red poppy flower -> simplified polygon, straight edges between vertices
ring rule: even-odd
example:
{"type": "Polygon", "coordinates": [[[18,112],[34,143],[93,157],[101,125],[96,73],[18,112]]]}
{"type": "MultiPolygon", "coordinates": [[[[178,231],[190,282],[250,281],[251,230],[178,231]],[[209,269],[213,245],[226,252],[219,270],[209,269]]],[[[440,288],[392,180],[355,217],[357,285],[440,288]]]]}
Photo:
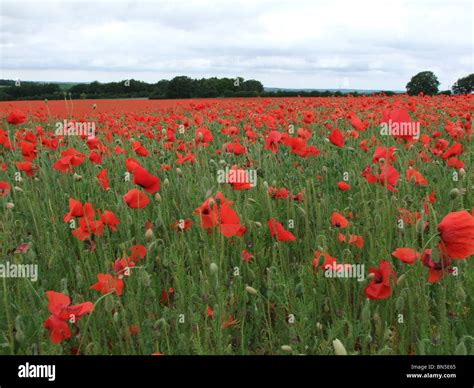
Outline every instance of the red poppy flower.
{"type": "Polygon", "coordinates": [[[346,182],[344,181],[339,181],[337,185],[339,190],[343,191],[344,192],[350,189],[350,185],[346,182]]]}
{"type": "Polygon", "coordinates": [[[282,134],[280,132],[276,131],[271,131],[266,138],[265,143],[265,145],[264,149],[271,151],[271,152],[276,154],[278,151],[278,144],[282,138],[282,134]]]}
{"type": "Polygon", "coordinates": [[[292,241],[296,240],[296,237],[290,232],[286,230],[285,229],[275,218],[272,218],[268,220],[267,224],[270,231],[271,236],[279,241],[292,241]]]}
{"type": "Polygon", "coordinates": [[[18,162],[16,163],[16,167],[21,171],[25,172],[26,175],[30,177],[34,176],[35,172],[38,170],[38,166],[34,166],[30,161],[27,161],[23,162],[18,162]]]}
{"type": "Polygon", "coordinates": [[[432,249],[425,249],[422,256],[422,261],[423,265],[429,269],[428,277],[427,281],[430,283],[434,283],[439,281],[446,273],[450,273],[454,271],[454,269],[451,264],[451,260],[447,257],[441,257],[439,262],[435,262],[432,258],[432,249]]]}
{"type": "Polygon", "coordinates": [[[195,163],[195,156],[190,152],[187,153],[184,157],[178,152],[176,152],[177,157],[176,164],[180,165],[185,163],[187,162],[192,164],[195,163]]]}
{"type": "Polygon", "coordinates": [[[136,166],[135,170],[134,168],[133,183],[134,183],[144,188],[144,190],[150,193],[154,193],[160,189],[160,182],[159,178],[149,173],[147,170],[140,166],[136,166]]]}
{"type": "Polygon", "coordinates": [[[141,191],[137,189],[132,189],[126,193],[123,197],[124,202],[131,208],[136,209],[141,209],[146,207],[150,201],[147,195],[141,191]]]}
{"type": "Polygon", "coordinates": [[[173,302],[174,293],[174,289],[170,287],[168,290],[163,289],[160,296],[160,303],[166,306],[170,306],[168,305],[173,302]]]}
{"type": "Polygon", "coordinates": [[[11,124],[16,125],[24,123],[26,120],[27,119],[25,114],[22,111],[18,110],[14,110],[7,115],[7,122],[11,124]]]}
{"type": "Polygon", "coordinates": [[[195,142],[196,146],[201,146],[208,147],[210,142],[214,139],[213,138],[212,134],[208,129],[204,128],[198,128],[195,133],[195,142]]]}
{"type": "Polygon", "coordinates": [[[333,129],[329,137],[330,142],[340,148],[342,148],[344,144],[344,139],[340,131],[336,128],[334,129],[333,129]]]}
{"type": "Polygon", "coordinates": [[[67,323],[63,320],[52,314],[44,323],[44,328],[49,331],[50,339],[53,344],[58,344],[65,340],[69,339],[71,336],[71,332],[69,327],[67,323]]]}
{"type": "Polygon", "coordinates": [[[71,337],[71,332],[66,322],[67,320],[72,323],[75,323],[82,316],[93,311],[93,304],[90,302],[86,302],[76,305],[70,306],[70,298],[64,294],[53,291],[46,291],[46,295],[48,299],[48,309],[52,315],[44,322],[44,327],[49,330],[52,343],[57,344],[71,337]]]}
{"type": "Polygon", "coordinates": [[[116,227],[120,222],[116,215],[111,211],[107,210],[105,210],[103,214],[100,215],[100,219],[103,223],[103,224],[108,226],[111,230],[116,231],[117,231],[117,227],[116,227]]]}
{"type": "Polygon", "coordinates": [[[398,248],[392,252],[392,256],[393,256],[405,263],[410,265],[415,263],[416,259],[420,258],[420,254],[414,249],[410,248],[398,248]]]}
{"type": "Polygon", "coordinates": [[[226,181],[232,185],[233,189],[238,191],[251,189],[253,187],[248,178],[247,173],[245,170],[237,168],[236,166],[232,166],[227,175],[226,181]]]}
{"type": "Polygon", "coordinates": [[[30,161],[34,160],[38,151],[36,149],[36,145],[33,143],[25,141],[20,141],[19,146],[21,149],[22,155],[24,160],[26,161],[30,161]]]}
{"type": "Polygon", "coordinates": [[[8,195],[10,193],[11,189],[11,188],[10,184],[4,181],[0,181],[0,197],[4,197],[8,195]]]}
{"type": "Polygon", "coordinates": [[[242,253],[242,260],[247,263],[250,262],[253,257],[254,257],[252,253],[249,252],[244,249],[243,248],[241,255],[242,253]]]}
{"type": "Polygon", "coordinates": [[[221,234],[227,237],[236,236],[241,236],[245,233],[247,229],[242,225],[240,225],[240,219],[235,210],[230,207],[225,201],[219,206],[219,219],[220,223],[219,228],[221,234]]]}
{"type": "Polygon", "coordinates": [[[337,212],[333,212],[331,216],[331,222],[332,226],[338,227],[338,228],[342,229],[346,228],[349,224],[349,221],[343,216],[339,213],[337,212]]]}
{"type": "Polygon", "coordinates": [[[441,246],[443,250],[445,250],[448,256],[453,259],[461,259],[466,258],[474,254],[474,217],[467,211],[463,210],[463,211],[452,212],[445,216],[438,225],[438,229],[442,243],[441,246]]]}
{"type": "Polygon", "coordinates": [[[73,198],[69,198],[69,212],[65,214],[63,218],[64,222],[68,222],[74,218],[75,217],[82,217],[84,214],[82,204],[81,202],[73,198]]]}
{"type": "Polygon", "coordinates": [[[216,201],[211,197],[206,199],[201,206],[195,209],[194,213],[200,215],[201,224],[201,228],[207,229],[211,229],[218,225],[218,210],[216,201]]]}
{"type": "Polygon", "coordinates": [[[96,177],[99,183],[104,190],[108,190],[110,188],[109,183],[109,181],[107,175],[108,172],[107,169],[102,169],[96,176],[96,177]]]}
{"type": "Polygon", "coordinates": [[[140,163],[136,160],[133,158],[127,158],[125,161],[125,165],[128,172],[133,173],[134,173],[135,169],[140,166],[140,163]]]}
{"type": "Polygon", "coordinates": [[[136,262],[140,261],[138,260],[144,258],[146,254],[146,248],[144,245],[138,244],[140,245],[133,245],[131,248],[131,252],[130,259],[136,262]]]}
{"type": "Polygon", "coordinates": [[[141,144],[139,141],[134,141],[132,144],[132,148],[135,153],[140,156],[147,157],[149,154],[147,149],[143,146],[141,144]]]}
{"type": "Polygon", "coordinates": [[[364,239],[362,236],[350,234],[349,236],[349,240],[348,244],[351,245],[355,245],[357,248],[362,249],[364,245],[364,239]]]}
{"type": "Polygon", "coordinates": [[[61,172],[71,172],[73,167],[76,167],[83,163],[84,159],[85,159],[85,155],[79,152],[73,148],[69,148],[69,149],[62,152],[61,155],[63,157],[53,164],[52,168],[57,170],[61,172]]]}
{"type": "Polygon", "coordinates": [[[269,187],[268,190],[268,194],[274,199],[287,199],[289,195],[288,190],[285,188],[278,189],[275,187],[269,187]]]}
{"type": "Polygon", "coordinates": [[[392,277],[394,281],[397,275],[389,262],[385,260],[381,260],[377,269],[372,267],[369,269],[369,273],[374,275],[371,281],[367,286],[364,291],[367,298],[372,299],[385,299],[391,296],[392,291],[390,282],[392,277]]]}
{"type": "Polygon", "coordinates": [[[115,292],[119,297],[122,293],[124,284],[123,280],[113,276],[110,274],[97,274],[98,281],[89,288],[99,291],[103,295],[107,294],[110,292],[115,292]]]}
{"type": "Polygon", "coordinates": [[[418,170],[414,169],[410,166],[406,171],[406,180],[407,182],[414,181],[415,184],[422,185],[428,185],[428,182],[424,177],[418,170]]]}

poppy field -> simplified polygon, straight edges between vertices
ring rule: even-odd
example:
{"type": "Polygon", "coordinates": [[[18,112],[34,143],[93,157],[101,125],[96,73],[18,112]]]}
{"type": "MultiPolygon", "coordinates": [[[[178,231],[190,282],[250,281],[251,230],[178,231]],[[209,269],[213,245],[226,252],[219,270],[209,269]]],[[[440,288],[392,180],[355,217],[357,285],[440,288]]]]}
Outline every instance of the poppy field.
{"type": "Polygon", "coordinates": [[[43,355],[185,355],[190,354],[247,355],[313,354],[318,355],[435,355],[474,354],[474,235],[472,163],[472,96],[375,95],[354,97],[205,99],[199,100],[100,100],[24,101],[0,103],[0,354],[43,355]]]}

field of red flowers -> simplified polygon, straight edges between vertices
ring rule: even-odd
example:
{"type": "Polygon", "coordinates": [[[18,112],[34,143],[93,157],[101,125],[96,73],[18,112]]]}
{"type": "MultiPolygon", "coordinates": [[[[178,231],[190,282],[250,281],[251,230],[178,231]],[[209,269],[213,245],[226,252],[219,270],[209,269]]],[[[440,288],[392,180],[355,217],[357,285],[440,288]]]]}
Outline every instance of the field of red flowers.
{"type": "Polygon", "coordinates": [[[0,102],[0,243],[0,354],[444,354],[474,354],[474,231],[471,147],[473,96],[380,96],[366,97],[218,99],[161,101],[141,100],[92,100],[0,102]]]}

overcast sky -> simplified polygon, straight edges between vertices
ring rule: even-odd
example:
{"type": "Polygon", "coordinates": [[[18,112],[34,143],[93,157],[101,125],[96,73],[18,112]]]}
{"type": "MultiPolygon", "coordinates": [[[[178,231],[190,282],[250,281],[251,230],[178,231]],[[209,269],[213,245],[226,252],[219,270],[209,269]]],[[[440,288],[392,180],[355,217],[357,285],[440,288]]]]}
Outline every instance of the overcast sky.
{"type": "Polygon", "coordinates": [[[27,80],[64,81],[114,81],[132,78],[152,82],[180,75],[199,77],[220,76],[252,78],[260,80],[267,87],[387,89],[403,90],[411,77],[419,71],[432,70],[438,76],[442,89],[449,89],[456,79],[473,72],[474,54],[473,2],[469,0],[400,1],[368,0],[339,1],[299,0],[180,1],[142,0],[118,1],[46,1],[0,0],[0,78],[27,80]]]}

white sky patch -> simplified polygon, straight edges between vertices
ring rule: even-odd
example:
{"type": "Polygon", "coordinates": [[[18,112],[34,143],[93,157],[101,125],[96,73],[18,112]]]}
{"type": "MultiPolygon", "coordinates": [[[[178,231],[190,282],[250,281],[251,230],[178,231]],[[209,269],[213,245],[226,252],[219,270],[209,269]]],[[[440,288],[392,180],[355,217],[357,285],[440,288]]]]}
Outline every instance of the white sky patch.
{"type": "Polygon", "coordinates": [[[99,1],[47,1],[1,0],[0,8],[0,78],[52,81],[114,81],[132,78],[152,82],[180,75],[195,77],[227,76],[259,79],[268,87],[309,88],[337,88],[343,85],[349,88],[402,90],[413,75],[424,70],[433,70],[441,82],[440,89],[449,89],[457,79],[473,72],[474,48],[473,2],[469,0],[398,1],[284,0],[194,1],[171,0],[99,1]]]}

